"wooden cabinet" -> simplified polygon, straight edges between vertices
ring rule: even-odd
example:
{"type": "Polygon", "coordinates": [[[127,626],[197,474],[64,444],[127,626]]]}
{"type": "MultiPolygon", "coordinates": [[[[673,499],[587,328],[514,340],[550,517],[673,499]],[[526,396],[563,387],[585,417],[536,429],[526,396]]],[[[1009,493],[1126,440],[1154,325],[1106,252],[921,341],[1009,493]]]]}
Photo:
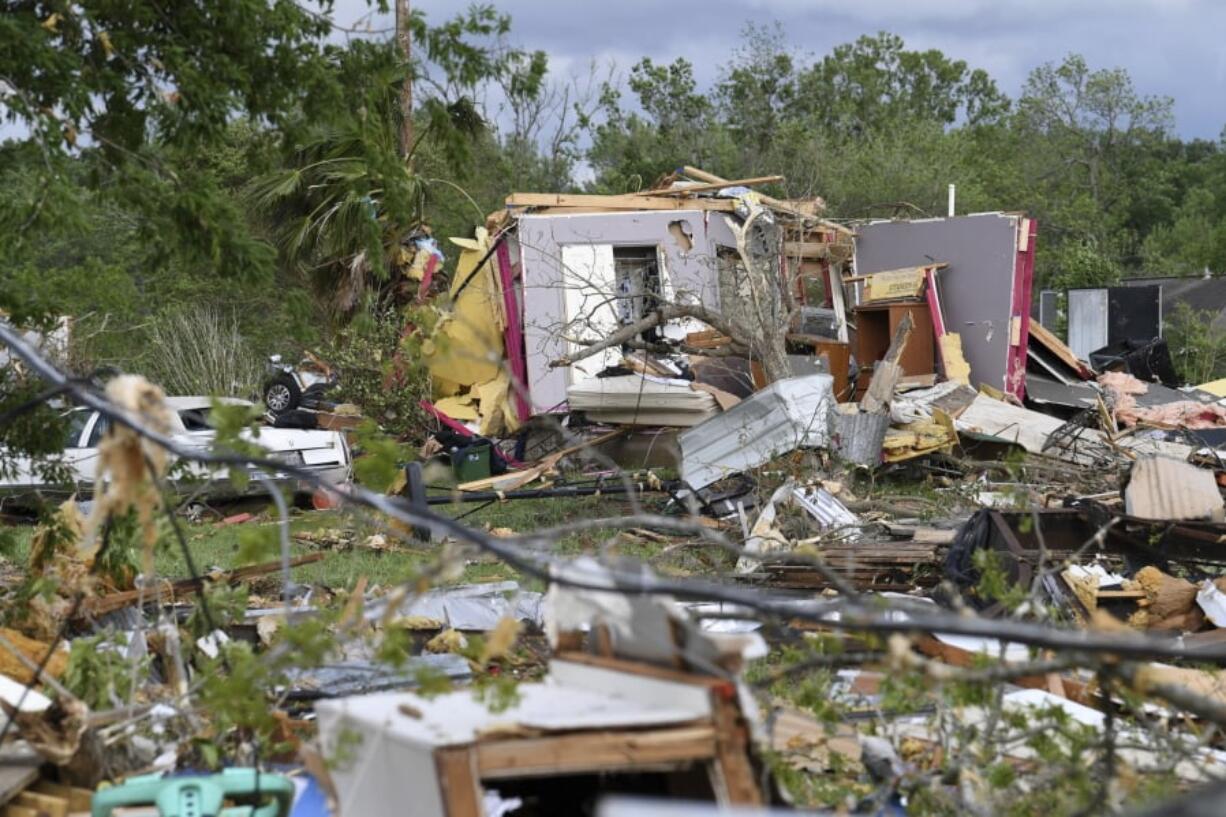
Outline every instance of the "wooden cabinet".
{"type": "Polygon", "coordinates": [[[931,314],[925,300],[865,304],[855,307],[853,311],[856,328],[855,349],[860,372],[857,380],[856,399],[862,395],[871,377],[873,364],[885,356],[895,331],[905,315],[910,314],[913,322],[913,328],[899,362],[905,377],[929,374],[937,371],[936,351],[931,314]]]}

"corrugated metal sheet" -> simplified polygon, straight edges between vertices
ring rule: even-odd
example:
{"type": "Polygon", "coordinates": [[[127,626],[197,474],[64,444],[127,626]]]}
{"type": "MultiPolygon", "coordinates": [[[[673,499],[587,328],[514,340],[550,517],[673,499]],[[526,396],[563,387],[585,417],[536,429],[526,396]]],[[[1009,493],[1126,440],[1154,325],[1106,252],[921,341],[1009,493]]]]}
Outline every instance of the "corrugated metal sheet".
{"type": "Polygon", "coordinates": [[[681,478],[695,491],[718,480],[756,467],[779,455],[795,449],[825,447],[828,436],[828,413],[833,403],[833,378],[825,373],[776,381],[730,409],[680,434],[677,440],[682,452],[681,478]]]}
{"type": "Polygon", "coordinates": [[[1124,493],[1126,512],[1130,515],[1145,519],[1166,520],[1205,520],[1222,521],[1224,517],[1223,501],[1213,472],[1172,458],[1157,456],[1142,456],[1133,465],[1129,482],[1124,493]]]}

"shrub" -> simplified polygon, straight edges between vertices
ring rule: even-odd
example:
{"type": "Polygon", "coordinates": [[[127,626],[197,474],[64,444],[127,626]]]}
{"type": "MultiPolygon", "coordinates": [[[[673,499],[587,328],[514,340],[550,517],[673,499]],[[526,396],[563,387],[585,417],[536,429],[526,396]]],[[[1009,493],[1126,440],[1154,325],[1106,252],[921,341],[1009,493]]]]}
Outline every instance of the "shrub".
{"type": "Polygon", "coordinates": [[[338,398],[356,404],[368,416],[389,432],[410,442],[423,442],[428,432],[427,418],[418,401],[431,396],[430,377],[412,343],[405,340],[405,323],[393,309],[359,315],[337,335],[325,356],[328,363],[339,371],[340,383],[338,398]]]}
{"type": "Polygon", "coordinates": [[[1186,303],[1179,303],[1167,321],[1164,333],[1177,373],[1183,382],[1194,385],[1208,381],[1220,376],[1226,368],[1226,332],[1212,325],[1215,313],[1205,310],[1195,310],[1186,303]]]}
{"type": "Polygon", "coordinates": [[[163,314],[155,319],[149,330],[149,347],[141,362],[146,377],[162,386],[168,395],[208,395],[250,397],[258,393],[263,370],[262,363],[240,331],[235,317],[224,315],[217,308],[199,305],[163,314]]]}

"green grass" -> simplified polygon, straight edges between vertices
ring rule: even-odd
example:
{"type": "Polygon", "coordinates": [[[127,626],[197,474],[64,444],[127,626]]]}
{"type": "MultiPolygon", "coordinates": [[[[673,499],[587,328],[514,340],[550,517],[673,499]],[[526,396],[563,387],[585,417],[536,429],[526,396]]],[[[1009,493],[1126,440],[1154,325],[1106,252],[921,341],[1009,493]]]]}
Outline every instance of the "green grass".
{"type": "MultiPolygon", "coordinates": [[[[356,543],[351,549],[331,550],[292,538],[291,555],[299,556],[323,550],[328,554],[323,561],[295,568],[294,581],[339,589],[349,589],[364,575],[371,585],[390,585],[410,580],[438,559],[443,544],[418,542],[391,530],[385,523],[366,514],[334,510],[291,513],[291,535],[338,531],[356,543]],[[374,533],[382,533],[395,550],[381,551],[364,548],[361,544],[374,533]]],[[[437,512],[454,517],[472,511],[461,521],[471,527],[488,530],[504,528],[518,534],[555,526],[572,520],[620,516],[628,512],[629,504],[616,497],[516,500],[480,508],[476,503],[435,506],[437,512]]],[[[258,562],[278,559],[275,509],[252,507],[258,519],[246,523],[226,525],[211,521],[199,523],[180,520],[195,567],[202,572],[214,568],[228,570],[253,562],[242,558],[245,538],[257,536],[264,542],[258,562]]],[[[478,555],[467,564],[458,584],[515,579],[539,590],[542,583],[519,575],[512,567],[490,556],[478,555]]],[[[192,575],[176,538],[165,524],[155,555],[156,575],[174,580],[192,575]]],[[[609,528],[568,535],[558,543],[556,552],[570,554],[595,551],[617,533],[609,528]]],[[[17,567],[26,564],[33,525],[10,528],[12,543],[7,556],[17,567]]],[[[644,558],[652,556],[660,546],[633,543],[620,545],[620,552],[644,558]]]]}

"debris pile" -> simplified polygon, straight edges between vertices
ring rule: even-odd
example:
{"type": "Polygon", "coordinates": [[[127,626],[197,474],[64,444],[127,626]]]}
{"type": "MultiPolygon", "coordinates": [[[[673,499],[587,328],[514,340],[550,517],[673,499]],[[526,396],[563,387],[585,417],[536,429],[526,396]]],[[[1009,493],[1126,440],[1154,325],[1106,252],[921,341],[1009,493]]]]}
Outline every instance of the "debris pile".
{"type": "MultiPolygon", "coordinates": [[[[347,484],[329,494],[351,506],[301,525],[275,493],[276,519],[241,512],[210,528],[244,556],[231,567],[199,571],[181,520],[152,487],[165,474],[166,450],[148,480],[141,451],[152,442],[130,423],[103,437],[103,486],[86,515],[70,500],[31,535],[25,567],[4,584],[10,611],[0,631],[0,689],[11,778],[0,792],[8,813],[57,813],[155,803],[253,803],[294,815],[312,790],[325,814],[503,814],[594,813],[603,795],[665,796],[756,807],[788,799],[873,814],[929,799],[986,815],[1066,772],[1192,784],[1226,774],[1226,670],[1226,468],[1218,450],[1226,410],[1217,394],[1176,384],[1161,337],[1092,337],[1070,325],[1071,348],[1030,315],[1037,223],[1013,213],[845,225],[824,218],[821,200],[780,200],[754,190],[779,178],[727,179],[687,166],[640,193],[613,196],[515,193],[461,249],[448,281],[434,243],[416,246],[417,304],[432,316],[414,328],[434,389],[425,407],[440,425],[412,462],[397,445],[370,455],[389,489],[347,484]],[[188,576],[156,578],[151,561],[161,534],[180,549],[188,576]],[[343,589],[293,580],[325,563],[345,565],[343,589]],[[310,785],[260,771],[274,759],[310,785]],[[380,511],[374,526],[349,513],[357,506],[380,511]],[[806,800],[801,779],[830,785],[806,800]],[[481,529],[462,520],[489,507],[481,529]],[[213,775],[223,756],[239,766],[213,775]]],[[[279,368],[267,398],[326,423],[357,414],[318,402],[334,374],[318,361],[319,381],[279,368]]],[[[173,404],[141,380],[144,404],[128,408],[174,430],[173,404]]],[[[607,813],[633,813],[631,801],[610,801],[607,813]]],[[[290,482],[306,479],[286,456],[290,482]]]]}

